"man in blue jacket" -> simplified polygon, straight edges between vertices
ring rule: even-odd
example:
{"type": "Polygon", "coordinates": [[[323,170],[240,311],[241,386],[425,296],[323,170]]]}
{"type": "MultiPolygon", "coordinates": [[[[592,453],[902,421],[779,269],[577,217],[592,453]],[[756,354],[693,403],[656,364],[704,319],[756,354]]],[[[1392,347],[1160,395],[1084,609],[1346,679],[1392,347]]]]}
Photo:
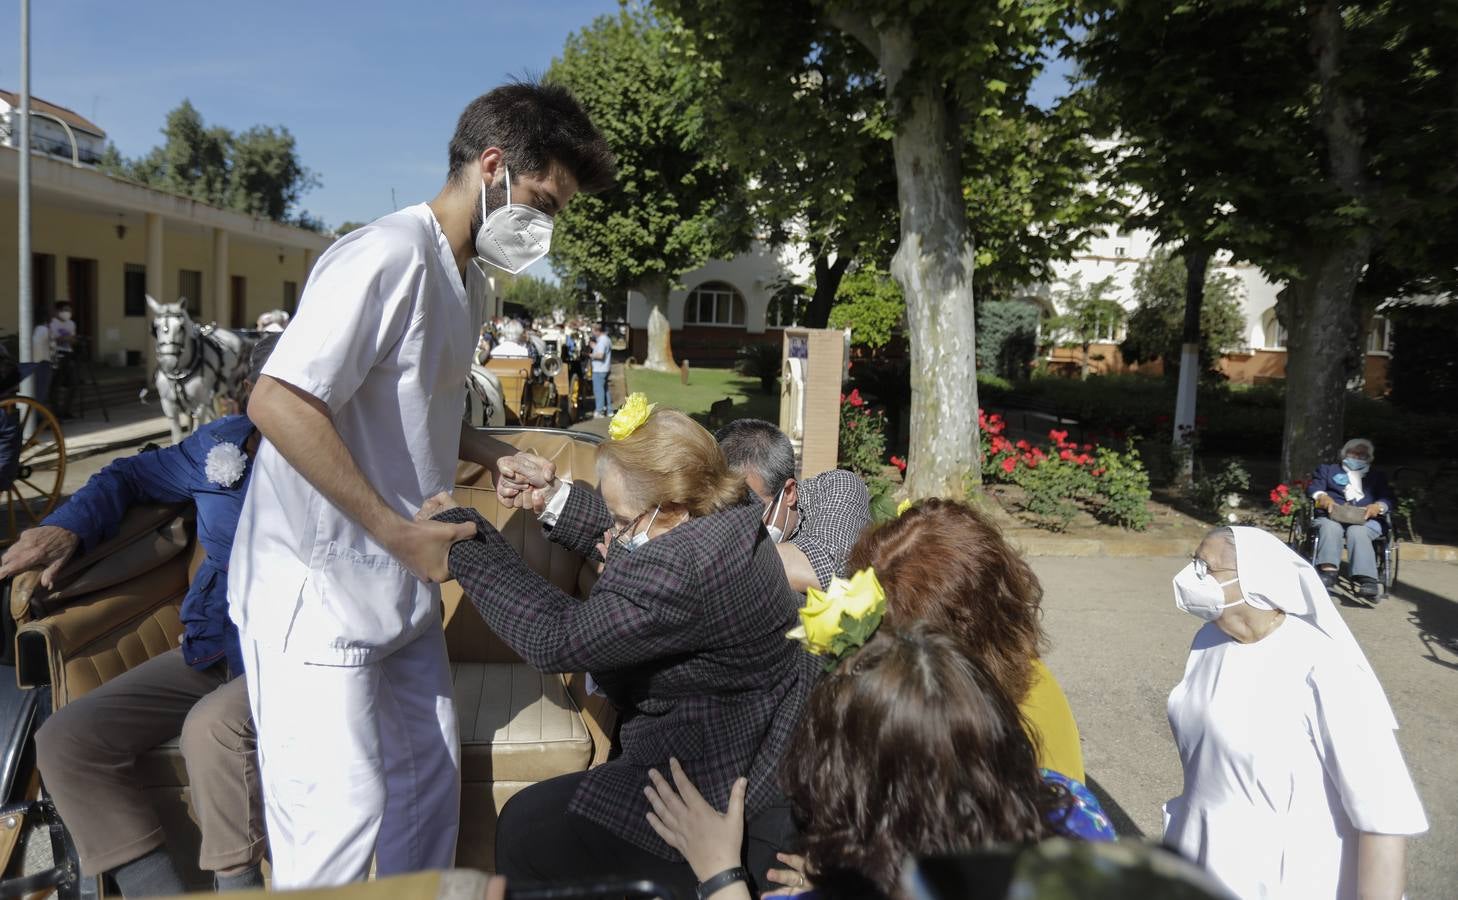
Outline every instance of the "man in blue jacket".
{"type": "MultiPolygon", "coordinates": [[[[181,604],[182,644],[131,669],[55,712],[37,734],[37,759],[47,788],[76,844],[84,875],[111,874],[126,898],[180,894],[186,888],[165,847],[161,825],[133,769],[137,756],[179,735],[201,838],[199,868],[214,872],[219,889],[262,887],[259,865],[265,846],[255,753],[255,741],[237,632],[228,615],[227,568],[259,436],[246,415],[235,415],[204,425],[178,445],[113,461],[36,528],[26,531],[0,561],[0,578],[40,567],[42,584],[48,587],[67,561],[115,535],[128,508],[139,503],[196,503],[198,539],[206,554],[181,604]]],[[[278,334],[266,334],[253,352],[247,392],[277,341],[278,334]]]]}
{"type": "Polygon", "coordinates": [[[1383,534],[1382,518],[1395,504],[1386,476],[1371,470],[1374,452],[1372,441],[1356,437],[1342,447],[1340,464],[1323,464],[1317,468],[1307,489],[1316,508],[1316,524],[1319,538],[1315,563],[1323,583],[1329,588],[1335,584],[1344,545],[1349,555],[1351,574],[1361,596],[1374,600],[1381,596],[1373,539],[1383,534]],[[1360,508],[1363,521],[1346,525],[1332,517],[1332,513],[1338,506],[1360,508]]]}

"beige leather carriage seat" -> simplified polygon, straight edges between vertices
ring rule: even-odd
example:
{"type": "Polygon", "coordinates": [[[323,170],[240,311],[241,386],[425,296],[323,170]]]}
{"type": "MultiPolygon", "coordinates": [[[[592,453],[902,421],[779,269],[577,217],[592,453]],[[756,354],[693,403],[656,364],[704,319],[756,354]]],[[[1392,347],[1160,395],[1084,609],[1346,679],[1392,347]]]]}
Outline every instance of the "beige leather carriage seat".
{"type": "MultiPolygon", "coordinates": [[[[32,574],[15,579],[11,605],[19,623],[17,669],[22,685],[52,683],[56,706],[64,705],[141,662],[178,645],[180,635],[179,606],[200,557],[188,511],[161,507],[134,510],[121,534],[61,575],[57,592],[41,590],[32,574]]],[[[524,787],[553,776],[584,770],[607,759],[614,722],[611,707],[601,698],[587,695],[584,676],[543,675],[524,663],[491,632],[455,583],[443,587],[446,630],[462,744],[462,818],[457,865],[489,871],[492,867],[496,816],[504,802],[524,787]]],[[[457,473],[456,501],[482,511],[533,568],[569,594],[585,598],[596,578],[596,568],[578,555],[547,541],[531,513],[502,508],[484,468],[463,463],[457,473]]],[[[186,770],[174,739],[139,760],[137,777],[159,808],[169,840],[189,870],[196,860],[197,831],[189,820],[186,770]]],[[[502,436],[510,443],[553,459],[563,477],[595,484],[595,444],[561,432],[523,431],[502,436]]],[[[208,883],[200,873],[191,872],[200,887],[208,883]]]]}

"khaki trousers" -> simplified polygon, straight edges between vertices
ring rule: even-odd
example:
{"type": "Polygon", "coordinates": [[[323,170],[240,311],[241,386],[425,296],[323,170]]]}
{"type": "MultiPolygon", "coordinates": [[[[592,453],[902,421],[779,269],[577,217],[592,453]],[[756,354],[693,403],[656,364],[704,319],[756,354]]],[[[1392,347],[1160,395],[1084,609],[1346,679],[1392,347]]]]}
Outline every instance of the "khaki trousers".
{"type": "Polygon", "coordinates": [[[118,676],[52,714],[37,734],[37,757],[43,780],[76,844],[83,872],[89,877],[114,869],[163,845],[161,822],[133,772],[137,756],[180,734],[194,813],[201,829],[200,869],[221,872],[257,863],[263,856],[264,834],[255,752],[255,738],[244,677],[228,680],[225,662],[200,672],[185,664],[180,649],[174,649],[118,676]]]}

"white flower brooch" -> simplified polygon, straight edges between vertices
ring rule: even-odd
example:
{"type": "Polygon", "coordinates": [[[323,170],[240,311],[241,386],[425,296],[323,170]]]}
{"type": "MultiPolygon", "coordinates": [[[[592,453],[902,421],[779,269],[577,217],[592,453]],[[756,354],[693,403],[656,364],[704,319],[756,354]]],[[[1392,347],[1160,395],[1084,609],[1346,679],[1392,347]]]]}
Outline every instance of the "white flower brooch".
{"type": "Polygon", "coordinates": [[[247,464],[247,457],[239,446],[233,443],[220,442],[210,449],[205,460],[205,475],[210,482],[226,488],[235,485],[244,475],[247,464]]]}

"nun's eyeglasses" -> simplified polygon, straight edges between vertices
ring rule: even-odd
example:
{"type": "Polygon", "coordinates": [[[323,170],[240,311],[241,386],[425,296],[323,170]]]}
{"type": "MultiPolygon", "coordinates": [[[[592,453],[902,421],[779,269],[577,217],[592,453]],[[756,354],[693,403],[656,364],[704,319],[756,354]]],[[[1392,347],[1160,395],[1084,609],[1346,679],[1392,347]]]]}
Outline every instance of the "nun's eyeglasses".
{"type": "Polygon", "coordinates": [[[1237,571],[1233,568],[1219,568],[1210,566],[1208,562],[1197,555],[1192,555],[1191,559],[1193,564],[1196,577],[1203,580],[1214,572],[1237,571]]]}

